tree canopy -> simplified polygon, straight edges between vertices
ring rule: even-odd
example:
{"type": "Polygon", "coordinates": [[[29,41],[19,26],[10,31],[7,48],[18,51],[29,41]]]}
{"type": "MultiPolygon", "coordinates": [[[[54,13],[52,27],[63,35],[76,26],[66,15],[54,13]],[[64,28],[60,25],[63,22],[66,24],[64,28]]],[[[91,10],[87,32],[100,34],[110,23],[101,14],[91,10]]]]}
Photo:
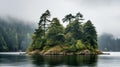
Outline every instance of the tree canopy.
{"type": "Polygon", "coordinates": [[[34,47],[31,48],[30,46],[30,50],[36,50],[34,49],[44,50],[44,46],[46,49],[46,46],[49,47],[47,46],[51,47],[56,45],[60,45],[64,46],[66,45],[70,47],[66,50],[72,50],[76,51],[86,49],[93,50],[98,49],[97,40],[97,33],[94,26],[90,20],[89,20],[86,22],[81,21],[84,20],[83,17],[83,16],[80,12],[76,13],[76,15],[69,14],[65,16],[62,20],[64,21],[62,22],[69,22],[69,24],[65,27],[63,27],[63,26],[59,20],[58,18],[53,18],[52,20],[48,20],[48,17],[52,16],[51,15],[48,9],[47,11],[44,11],[46,12],[42,14],[40,20],[38,29],[36,29],[33,35],[34,35],[33,37],[33,41],[31,45],[34,47]],[[48,25],[47,28],[47,30],[45,30],[45,26],[46,24],[48,25]],[[49,22],[49,24],[46,23],[49,22]],[[42,26],[43,24],[43,28],[42,26]]]}

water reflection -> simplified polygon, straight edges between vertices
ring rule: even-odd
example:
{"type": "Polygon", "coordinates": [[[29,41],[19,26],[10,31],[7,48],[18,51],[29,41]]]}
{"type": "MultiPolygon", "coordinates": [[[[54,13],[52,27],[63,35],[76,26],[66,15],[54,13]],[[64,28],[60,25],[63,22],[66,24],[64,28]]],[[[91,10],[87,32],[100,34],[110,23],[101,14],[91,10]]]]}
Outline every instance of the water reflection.
{"type": "Polygon", "coordinates": [[[71,56],[36,56],[38,55],[34,56],[28,56],[22,55],[12,54],[14,55],[10,54],[0,54],[0,67],[107,67],[105,66],[112,67],[120,67],[120,52],[110,52],[110,55],[100,55],[96,56],[92,55],[88,55],[84,56],[86,55],[71,56]]]}
{"type": "Polygon", "coordinates": [[[70,66],[68,67],[73,66],[87,66],[92,67],[96,66],[98,57],[95,55],[85,55],[87,56],[83,55],[79,55],[75,56],[77,55],[71,56],[44,56],[34,55],[36,56],[32,56],[31,59],[33,60],[32,63],[38,66],[47,67],[47,66],[51,67],[56,66],[60,66],[61,67],[61,65],[64,66],[65,65],[66,66],[70,66]]]}
{"type": "Polygon", "coordinates": [[[14,55],[0,55],[0,63],[12,63],[19,62],[22,61],[20,62],[24,61],[25,57],[26,59],[26,56],[14,55]]]}

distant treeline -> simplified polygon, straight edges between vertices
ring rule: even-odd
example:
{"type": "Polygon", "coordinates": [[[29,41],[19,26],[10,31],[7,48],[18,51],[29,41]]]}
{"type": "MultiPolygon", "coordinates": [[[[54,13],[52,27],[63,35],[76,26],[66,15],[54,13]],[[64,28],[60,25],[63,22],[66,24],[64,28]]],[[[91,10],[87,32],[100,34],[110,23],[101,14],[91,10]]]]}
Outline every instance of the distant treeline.
{"type": "Polygon", "coordinates": [[[31,34],[33,33],[34,27],[34,26],[29,23],[28,25],[27,22],[26,22],[16,19],[10,17],[6,19],[0,18],[0,51],[19,51],[20,50],[25,51],[28,46],[31,42],[31,34]]]}
{"type": "MultiPolygon", "coordinates": [[[[25,51],[27,47],[31,44],[32,40],[31,35],[33,34],[35,27],[35,25],[31,24],[28,22],[28,23],[24,21],[23,21],[13,18],[10,17],[6,19],[0,18],[0,52],[3,51],[18,51],[20,50],[25,51]]],[[[102,35],[98,37],[98,46],[100,50],[105,51],[120,51],[120,38],[113,38],[115,37],[111,34],[106,33],[102,34],[102,35]]]]}
{"type": "Polygon", "coordinates": [[[99,49],[103,51],[120,51],[120,38],[116,38],[111,34],[106,33],[102,34],[102,35],[98,37],[98,41],[99,49]]]}

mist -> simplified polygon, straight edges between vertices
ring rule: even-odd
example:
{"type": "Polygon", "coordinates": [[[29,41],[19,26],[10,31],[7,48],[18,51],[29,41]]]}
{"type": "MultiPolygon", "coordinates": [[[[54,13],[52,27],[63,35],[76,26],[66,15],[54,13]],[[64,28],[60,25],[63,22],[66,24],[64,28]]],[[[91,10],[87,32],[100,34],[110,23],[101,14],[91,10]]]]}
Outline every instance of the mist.
{"type": "Polygon", "coordinates": [[[28,22],[21,20],[17,19],[9,16],[9,17],[4,18],[0,18],[0,51],[17,51],[22,50],[20,51],[25,51],[31,43],[32,41],[32,37],[31,37],[33,33],[36,26],[30,23],[26,24],[28,22]]]}
{"type": "Polygon", "coordinates": [[[0,14],[3,18],[4,17],[7,15],[11,15],[9,16],[15,17],[19,19],[26,20],[24,21],[37,22],[33,24],[37,24],[38,21],[39,23],[39,18],[42,13],[46,10],[48,9],[53,13],[51,13],[53,17],[59,16],[58,18],[61,20],[65,15],[70,13],[75,14],[77,12],[81,12],[84,16],[85,20],[89,20],[90,19],[93,23],[97,30],[98,34],[99,35],[103,33],[104,32],[110,33],[114,35],[116,37],[120,37],[120,32],[118,30],[120,27],[120,18],[119,20],[120,14],[120,7],[119,0],[58,0],[60,1],[52,0],[16,0],[18,1],[14,0],[0,0],[0,14]]]}
{"type": "Polygon", "coordinates": [[[116,37],[109,33],[105,33],[101,35],[98,37],[98,45],[100,50],[105,51],[120,51],[120,47],[119,49],[120,46],[119,43],[120,45],[120,38],[114,38],[116,37]],[[114,46],[114,47],[113,48],[113,46],[114,46]]]}

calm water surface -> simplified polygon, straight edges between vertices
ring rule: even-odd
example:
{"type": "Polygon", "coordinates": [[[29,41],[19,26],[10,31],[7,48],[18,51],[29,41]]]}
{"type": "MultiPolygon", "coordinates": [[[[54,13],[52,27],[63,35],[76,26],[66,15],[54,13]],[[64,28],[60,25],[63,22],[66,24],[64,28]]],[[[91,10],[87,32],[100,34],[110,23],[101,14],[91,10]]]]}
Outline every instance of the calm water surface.
{"type": "Polygon", "coordinates": [[[101,55],[97,56],[93,55],[89,55],[85,56],[86,55],[82,55],[74,56],[76,55],[70,56],[31,56],[19,55],[19,53],[17,52],[13,52],[1,53],[0,51],[0,67],[120,67],[120,52],[106,52],[111,54],[109,55],[101,55]]]}

